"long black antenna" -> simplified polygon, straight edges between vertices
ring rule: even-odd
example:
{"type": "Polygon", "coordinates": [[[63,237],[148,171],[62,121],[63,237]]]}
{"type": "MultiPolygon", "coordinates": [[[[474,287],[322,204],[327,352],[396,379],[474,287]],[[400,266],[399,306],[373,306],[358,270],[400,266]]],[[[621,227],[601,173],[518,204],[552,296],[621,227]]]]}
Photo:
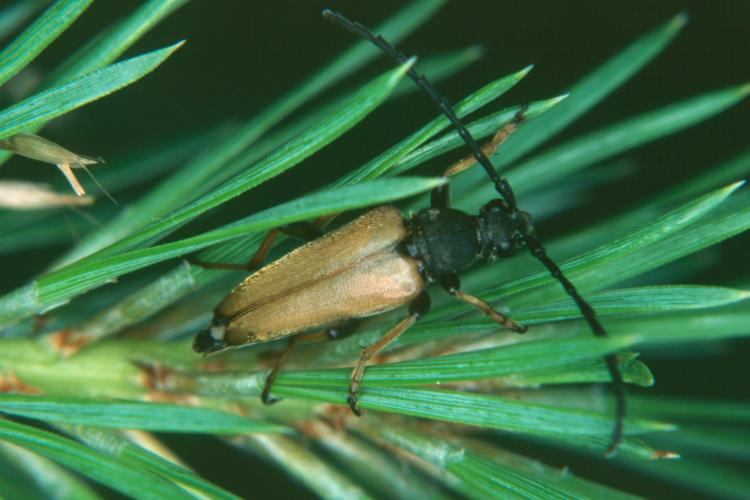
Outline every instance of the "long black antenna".
{"type": "MultiPolygon", "coordinates": [[[[471,149],[472,154],[477,161],[485,170],[491,179],[496,189],[513,211],[517,210],[515,196],[509,183],[504,178],[500,178],[489,160],[468,130],[461,122],[450,104],[445,97],[441,95],[425,76],[416,72],[412,66],[407,73],[436,103],[440,109],[448,118],[461,137],[471,149]]],[[[322,13],[324,18],[369,41],[385,52],[400,65],[407,62],[409,58],[395,48],[380,35],[376,35],[359,23],[350,21],[339,13],[326,9],[322,13]]]]}
{"type": "MultiPolygon", "coordinates": [[[[459,119],[447,99],[441,95],[427,78],[411,67],[407,73],[436,103],[440,109],[448,118],[461,137],[470,148],[473,156],[488,174],[498,192],[505,201],[512,214],[518,213],[515,195],[509,183],[498,175],[492,164],[466,127],[459,119]]],[[[575,287],[564,275],[559,267],[547,254],[542,244],[535,235],[532,227],[523,234],[523,239],[533,256],[537,258],[560,283],[568,295],[572,297],[585,319],[596,336],[606,337],[607,333],[597,318],[594,310],[580,294],[575,287]]],[[[626,414],[625,386],[614,353],[604,357],[613,385],[616,401],[616,421],[607,454],[613,454],[622,440],[624,419],[626,414]]],[[[339,13],[326,9],[322,13],[324,18],[369,41],[386,53],[399,64],[405,64],[409,59],[381,36],[375,34],[359,23],[350,21],[339,13]]]]}

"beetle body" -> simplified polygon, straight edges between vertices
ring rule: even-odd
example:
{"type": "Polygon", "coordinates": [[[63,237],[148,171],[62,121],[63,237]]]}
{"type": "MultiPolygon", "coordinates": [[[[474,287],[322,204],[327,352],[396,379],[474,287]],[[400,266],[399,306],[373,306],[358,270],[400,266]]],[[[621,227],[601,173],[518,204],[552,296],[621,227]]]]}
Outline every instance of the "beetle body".
{"type": "Polygon", "coordinates": [[[425,208],[406,221],[398,209],[387,205],[375,208],[349,223],[306,244],[252,274],[230,292],[215,309],[212,325],[197,336],[194,345],[195,351],[209,353],[230,348],[271,341],[299,333],[332,327],[347,320],[374,315],[414,302],[431,281],[444,279],[468,268],[478,260],[494,255],[509,255],[516,249],[510,235],[515,231],[502,205],[490,202],[483,207],[478,217],[450,208],[425,208]]]}
{"type": "Polygon", "coordinates": [[[398,248],[408,235],[408,230],[400,211],[391,206],[382,206],[372,210],[349,223],[302,246],[249,276],[240,284],[216,307],[212,326],[197,336],[194,346],[198,352],[213,352],[227,348],[270,341],[297,333],[328,327],[351,318],[365,317],[389,310],[413,301],[425,287],[417,262],[399,252],[398,248]]]}

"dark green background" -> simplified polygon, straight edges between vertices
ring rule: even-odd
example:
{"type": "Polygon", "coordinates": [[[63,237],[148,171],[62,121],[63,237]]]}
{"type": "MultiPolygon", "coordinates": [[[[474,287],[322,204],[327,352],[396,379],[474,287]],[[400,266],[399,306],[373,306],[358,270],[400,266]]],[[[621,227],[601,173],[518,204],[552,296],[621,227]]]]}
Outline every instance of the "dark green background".
{"type": "MultiPolygon", "coordinates": [[[[449,3],[428,23],[399,46],[408,54],[432,54],[480,43],[487,52],[482,60],[438,87],[453,101],[493,79],[533,63],[536,69],[504,99],[504,104],[525,102],[562,93],[580,77],[635,38],[684,10],[692,19],[677,40],[645,70],[555,140],[562,140],[607,123],[686,97],[750,80],[749,3],[743,0],[693,1],[602,1],[516,0],[449,3]]],[[[331,7],[372,27],[398,8],[401,2],[359,2],[196,0],[181,9],[130,50],[130,56],[184,39],[188,43],[159,69],[135,85],[50,124],[44,135],[75,151],[111,158],[140,145],[223,122],[227,119],[248,117],[264,108],[353,42],[351,36],[320,19],[322,7],[331,7]]],[[[748,147],[750,136],[747,120],[750,102],[744,102],[712,120],[626,155],[639,165],[636,173],[613,187],[604,187],[594,198],[595,210],[575,212],[540,231],[552,236],[567,225],[581,225],[622,208],[634,200],[708,168],[748,147]]],[[[413,95],[383,107],[352,132],[293,171],[230,205],[234,218],[304,192],[361,163],[435,115],[429,100],[413,95]]],[[[736,342],[725,352],[705,357],[703,362],[660,359],[650,363],[658,379],[657,390],[673,394],[747,398],[748,390],[741,384],[742,364],[747,357],[747,343],[736,342]]],[[[169,439],[186,458],[215,481],[244,496],[282,494],[279,486],[288,481],[276,470],[225,447],[211,439],[169,439]]],[[[94,4],[75,25],[40,57],[33,67],[42,72],[52,68],[108,24],[130,12],[141,2],[101,1],[94,4]]],[[[657,496],[683,493],[642,478],[629,477],[604,464],[564,457],[540,447],[530,452],[554,464],[571,464],[574,472],[644,495],[657,496]]],[[[710,274],[691,277],[692,282],[723,284],[736,275],[737,266],[749,269],[745,258],[750,242],[747,237],[721,245],[718,260],[723,263],[710,274]]],[[[44,250],[6,256],[2,289],[7,290],[29,278],[29,273],[54,257],[54,251],[44,250]]],[[[383,58],[341,86],[346,88],[387,68],[388,62],[383,58]]],[[[26,176],[28,165],[15,159],[3,168],[2,176],[26,176]]],[[[120,195],[122,202],[139,195],[135,190],[120,195]]],[[[287,489],[284,494],[309,495],[305,490],[287,489]]],[[[53,174],[38,167],[39,177],[53,174]]],[[[443,163],[437,162],[431,165],[436,173],[443,163]]]]}

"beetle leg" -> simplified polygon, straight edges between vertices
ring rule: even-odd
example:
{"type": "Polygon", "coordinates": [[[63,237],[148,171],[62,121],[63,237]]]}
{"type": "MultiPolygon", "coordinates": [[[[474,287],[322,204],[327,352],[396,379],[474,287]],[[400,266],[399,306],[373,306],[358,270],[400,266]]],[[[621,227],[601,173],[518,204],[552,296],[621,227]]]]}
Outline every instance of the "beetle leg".
{"type": "Polygon", "coordinates": [[[260,267],[265,260],[279,234],[282,233],[302,240],[307,242],[315,239],[323,234],[322,229],[313,223],[303,221],[299,221],[273,229],[267,233],[264,239],[259,246],[256,252],[245,267],[250,270],[260,267]]]}
{"type": "Polygon", "coordinates": [[[349,388],[349,393],[347,401],[353,413],[358,416],[363,415],[358,405],[359,399],[359,389],[361,385],[364,374],[367,361],[399,336],[410,327],[419,319],[429,311],[430,305],[430,297],[426,292],[422,292],[409,306],[410,315],[395,326],[387,333],[377,341],[369,346],[364,348],[357,364],[352,373],[349,388]]]}
{"type": "Polygon", "coordinates": [[[309,242],[325,234],[322,228],[336,216],[335,214],[318,218],[315,222],[301,221],[278,227],[268,232],[255,253],[246,266],[246,270],[253,270],[261,266],[265,260],[280,232],[281,233],[309,242]]]}
{"type": "Polygon", "coordinates": [[[353,318],[348,320],[347,320],[338,326],[330,328],[327,333],[330,340],[339,340],[344,338],[356,332],[362,321],[360,318],[353,318]]]}
{"type": "MultiPolygon", "coordinates": [[[[518,128],[524,116],[525,109],[522,108],[513,119],[496,132],[492,139],[483,145],[481,149],[485,156],[489,157],[495,154],[497,150],[518,128]]],[[[434,189],[431,194],[431,206],[434,208],[450,208],[450,185],[446,183],[434,189]]],[[[477,164],[476,158],[473,154],[469,154],[446,169],[443,174],[444,177],[450,177],[459,173],[477,164]]]]}
{"type": "Polygon", "coordinates": [[[282,226],[278,229],[285,234],[302,240],[307,242],[316,239],[324,234],[324,232],[317,224],[306,221],[299,221],[286,225],[282,226]]]}
{"type": "MultiPolygon", "coordinates": [[[[517,130],[524,117],[525,109],[522,108],[514,117],[514,118],[497,131],[491,140],[484,144],[481,149],[485,156],[490,157],[494,155],[499,147],[517,130]]],[[[444,177],[449,177],[459,173],[477,164],[477,160],[473,154],[469,154],[445,170],[443,174],[444,177]]]]}
{"type": "Polygon", "coordinates": [[[185,257],[189,263],[208,269],[243,270],[251,271],[260,266],[264,261],[278,236],[280,232],[306,241],[310,241],[322,235],[323,231],[316,224],[304,221],[300,221],[273,229],[267,233],[264,239],[259,246],[256,252],[247,264],[226,263],[210,262],[202,261],[193,257],[185,257]]]}
{"type": "Polygon", "coordinates": [[[450,189],[449,183],[445,183],[435,188],[431,191],[431,208],[449,208],[451,204],[450,189]]]}
{"type": "Polygon", "coordinates": [[[350,335],[355,332],[361,322],[359,319],[350,319],[340,325],[321,332],[313,332],[301,334],[291,337],[286,348],[277,360],[271,372],[266,379],[262,393],[261,398],[264,404],[272,404],[280,400],[271,395],[271,388],[279,373],[282,367],[288,358],[291,351],[296,344],[328,340],[338,340],[350,335]]]}
{"type": "Polygon", "coordinates": [[[269,231],[266,235],[253,256],[248,262],[245,267],[248,270],[260,267],[263,262],[266,258],[275,241],[280,233],[280,229],[276,228],[269,231]]]}
{"type": "Polygon", "coordinates": [[[441,278],[441,286],[449,293],[460,300],[475,307],[499,324],[512,331],[518,333],[523,333],[527,331],[527,327],[518,323],[511,318],[495,310],[492,305],[477,297],[469,294],[460,290],[460,282],[458,276],[454,275],[447,275],[441,278]]]}
{"type": "Polygon", "coordinates": [[[186,256],[185,260],[192,265],[196,265],[204,268],[205,269],[213,269],[236,270],[246,270],[246,266],[243,264],[230,263],[208,262],[197,259],[191,256],[186,256]]]}
{"type": "Polygon", "coordinates": [[[261,399],[264,404],[269,405],[280,400],[270,395],[271,388],[281,369],[293,348],[297,343],[301,343],[307,340],[309,341],[322,340],[321,336],[325,334],[325,332],[314,332],[307,334],[301,334],[290,338],[286,348],[277,360],[270,374],[267,376],[261,396],[261,399]]]}

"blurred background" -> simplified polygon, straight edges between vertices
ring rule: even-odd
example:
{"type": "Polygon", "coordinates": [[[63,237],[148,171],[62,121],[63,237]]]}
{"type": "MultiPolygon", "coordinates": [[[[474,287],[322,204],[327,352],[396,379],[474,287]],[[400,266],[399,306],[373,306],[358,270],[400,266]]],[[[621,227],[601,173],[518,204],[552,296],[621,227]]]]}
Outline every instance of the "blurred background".
{"type": "MultiPolygon", "coordinates": [[[[628,83],[547,145],[551,146],[613,121],[698,94],[750,81],[750,45],[748,37],[749,3],[743,0],[723,0],[719,2],[666,0],[580,1],[507,0],[451,2],[398,47],[407,54],[430,55],[478,44],[485,56],[460,74],[437,85],[454,102],[491,80],[534,63],[534,71],[502,100],[501,107],[562,94],[577,80],[633,40],[680,12],[687,12],[691,22],[665,52],[628,83]]],[[[185,39],[188,43],[155,72],[126,89],[61,118],[47,126],[42,135],[78,153],[102,156],[113,161],[133,147],[195,131],[214,128],[229,118],[243,119],[260,111],[354,42],[351,35],[323,21],[319,12],[328,6],[372,28],[401,6],[401,2],[290,1],[260,2],[224,0],[190,2],[129,50],[129,56],[185,39]]],[[[709,168],[747,149],[750,142],[749,99],[707,122],[623,155],[629,174],[615,184],[602,186],[586,200],[585,209],[573,208],[562,219],[548,222],[539,229],[547,238],[616,212],[637,200],[709,168]]],[[[229,220],[304,193],[361,164],[435,115],[430,100],[413,94],[386,104],[351,132],[292,171],[228,205],[216,218],[191,225],[185,232],[213,226],[217,220],[229,220]]],[[[715,353],[701,352],[702,363],[664,356],[648,361],[657,379],[657,390],[667,394],[736,399],[750,396],[746,377],[747,341],[736,341],[715,353]]],[[[213,480],[246,497],[284,483],[282,473],[206,439],[182,438],[169,441],[195,466],[213,480]]],[[[52,69],[103,27],[131,12],[141,2],[97,2],[0,97],[3,107],[12,102],[28,82],[52,69]]],[[[573,472],[652,497],[675,491],[644,478],[629,477],[598,461],[552,455],[541,447],[526,451],[555,465],[571,465],[573,472]]],[[[738,265],[747,272],[750,240],[745,234],[715,248],[709,257],[719,264],[690,278],[695,283],[731,285],[738,265]]],[[[38,270],[57,255],[55,248],[3,256],[3,293],[30,279],[28,262],[36,261],[38,270]]],[[[0,177],[46,179],[57,176],[53,168],[15,158],[0,170],[0,177]]],[[[347,89],[388,68],[389,62],[382,57],[339,87],[347,89]]],[[[436,174],[446,165],[439,159],[417,173],[436,174]]],[[[117,195],[122,204],[139,196],[138,187],[117,195]]],[[[290,485],[286,495],[309,496],[308,492],[290,485]]],[[[336,87],[316,102],[337,94],[336,87]]]]}

